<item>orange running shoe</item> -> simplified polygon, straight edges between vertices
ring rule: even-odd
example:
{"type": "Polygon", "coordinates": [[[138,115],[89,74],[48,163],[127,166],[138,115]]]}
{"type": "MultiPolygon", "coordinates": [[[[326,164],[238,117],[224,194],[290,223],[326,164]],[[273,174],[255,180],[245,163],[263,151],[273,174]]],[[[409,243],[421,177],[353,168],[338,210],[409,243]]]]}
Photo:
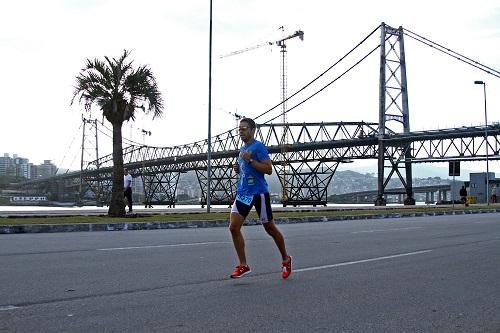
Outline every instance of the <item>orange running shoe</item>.
{"type": "Polygon", "coordinates": [[[292,271],[292,257],[288,255],[288,259],[282,262],[282,278],[285,279],[286,279],[291,275],[292,271]]]}
{"type": "Polygon", "coordinates": [[[240,278],[252,272],[249,266],[247,265],[237,265],[235,269],[231,274],[230,277],[233,278],[240,278]]]}

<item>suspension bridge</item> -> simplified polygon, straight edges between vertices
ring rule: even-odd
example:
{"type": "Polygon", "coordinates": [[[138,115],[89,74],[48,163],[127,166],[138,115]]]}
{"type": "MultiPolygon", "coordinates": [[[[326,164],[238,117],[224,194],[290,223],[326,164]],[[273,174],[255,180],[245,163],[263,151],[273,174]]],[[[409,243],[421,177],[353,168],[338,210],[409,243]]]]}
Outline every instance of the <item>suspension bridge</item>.
{"type": "MultiPolygon", "coordinates": [[[[255,137],[267,146],[282,188],[281,204],[286,205],[325,205],[327,198],[327,189],[339,165],[355,160],[376,159],[378,171],[376,205],[386,205],[387,185],[391,179],[399,180],[404,191],[404,203],[410,205],[415,204],[412,180],[412,167],[415,163],[455,161],[500,160],[499,134],[500,124],[493,124],[421,131],[410,131],[410,124],[404,38],[410,38],[490,75],[500,79],[500,72],[460,54],[402,27],[396,28],[382,23],[346,54],[314,79],[275,106],[254,118],[259,123],[255,137]],[[349,74],[353,68],[378,51],[380,58],[378,122],[286,122],[276,123],[275,120],[303,105],[349,74]],[[291,101],[342,62],[378,31],[381,41],[340,74],[292,106],[283,109],[282,105],[291,105],[291,101]],[[281,107],[283,113],[266,121],[259,120],[281,107]]],[[[124,148],[124,162],[130,173],[141,178],[144,188],[144,205],[175,204],[177,187],[182,173],[195,171],[202,195],[200,205],[206,205],[208,195],[212,205],[232,203],[235,194],[237,175],[232,172],[232,165],[236,163],[241,142],[235,130],[231,129],[211,138],[210,148],[207,139],[187,144],[168,147],[155,147],[138,144],[132,144],[124,148]],[[207,159],[209,148],[211,153],[211,161],[207,159]]],[[[85,162],[82,154],[81,170],[43,179],[26,182],[23,189],[28,193],[55,193],[62,200],[65,193],[79,192],[80,198],[83,193],[92,192],[96,201],[106,203],[110,200],[113,166],[112,155],[97,157],[97,133],[95,137],[96,159],[85,162]]],[[[97,131],[97,120],[86,124],[97,131]]]]}

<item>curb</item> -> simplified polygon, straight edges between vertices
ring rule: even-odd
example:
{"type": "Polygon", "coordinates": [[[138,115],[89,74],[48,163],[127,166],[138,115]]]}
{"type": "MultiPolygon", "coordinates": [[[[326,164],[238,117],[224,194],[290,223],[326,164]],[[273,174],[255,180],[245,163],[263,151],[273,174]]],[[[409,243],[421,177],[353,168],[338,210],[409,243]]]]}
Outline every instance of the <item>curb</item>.
{"type": "MultiPolygon", "coordinates": [[[[152,222],[129,222],[107,223],[90,223],[68,224],[36,224],[14,225],[4,225],[0,226],[0,234],[37,233],[79,232],[104,231],[152,230],[165,229],[198,228],[224,227],[228,227],[228,220],[221,220],[203,221],[198,221],[152,222]]],[[[484,214],[485,213],[500,213],[500,208],[494,208],[492,209],[464,210],[429,212],[397,213],[371,214],[332,216],[300,217],[276,218],[274,223],[279,224],[313,223],[324,222],[377,219],[419,217],[449,215],[484,214]]],[[[257,220],[253,219],[245,221],[245,225],[257,225],[261,223],[257,220]]]]}

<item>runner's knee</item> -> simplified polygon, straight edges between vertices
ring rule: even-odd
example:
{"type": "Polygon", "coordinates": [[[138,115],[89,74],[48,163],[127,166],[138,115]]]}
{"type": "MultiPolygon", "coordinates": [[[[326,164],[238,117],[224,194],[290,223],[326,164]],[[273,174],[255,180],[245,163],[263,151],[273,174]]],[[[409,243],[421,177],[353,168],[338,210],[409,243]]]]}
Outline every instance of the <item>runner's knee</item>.
{"type": "Polygon", "coordinates": [[[263,223],[265,230],[270,236],[274,236],[278,234],[279,234],[279,232],[274,223],[270,222],[266,222],[268,223],[263,223]]]}
{"type": "Polygon", "coordinates": [[[232,233],[236,233],[240,232],[243,222],[243,217],[238,214],[235,213],[231,213],[229,227],[230,232],[232,233]]]}

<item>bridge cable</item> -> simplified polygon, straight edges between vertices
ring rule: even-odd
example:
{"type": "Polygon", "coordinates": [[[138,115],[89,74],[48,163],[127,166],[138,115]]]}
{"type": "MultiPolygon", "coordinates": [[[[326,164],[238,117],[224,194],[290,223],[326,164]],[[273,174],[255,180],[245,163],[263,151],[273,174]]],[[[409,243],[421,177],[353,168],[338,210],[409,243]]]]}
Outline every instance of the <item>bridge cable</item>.
{"type": "MultiPolygon", "coordinates": [[[[337,61],[327,69],[303,87],[291,95],[285,100],[276,105],[270,109],[259,115],[253,118],[257,119],[263,116],[272,111],[298,94],[307,88],[316,81],[324,75],[334,67],[346,58],[368,39],[370,37],[377,31],[379,30],[380,26],[379,24],[372,32],[371,32],[360,42],[353,48],[337,61]]],[[[275,119],[279,117],[276,117],[272,119],[275,119]]]]}
{"type": "MultiPolygon", "coordinates": [[[[122,136],[123,141],[127,141],[128,142],[136,145],[143,146],[143,144],[138,142],[136,142],[132,140],[122,136]]],[[[101,126],[112,133],[112,129],[109,128],[104,125],[105,124],[101,122],[101,126]]],[[[99,130],[103,135],[108,136],[106,137],[113,139],[111,138],[113,137],[108,134],[106,134],[100,130],[99,130]]]]}
{"type": "MultiPolygon", "coordinates": [[[[287,113],[298,107],[318,94],[337,81],[353,69],[378,49],[380,48],[380,44],[379,44],[368,53],[345,71],[330,82],[324,86],[319,90],[305,99],[298,103],[294,106],[288,109],[285,113],[287,113]]],[[[273,118],[265,122],[265,123],[269,123],[278,118],[282,115],[281,114],[273,118]]]]}
{"type": "Polygon", "coordinates": [[[405,35],[428,46],[459,60],[478,69],[494,76],[500,79],[500,72],[494,69],[456,52],[448,48],[430,40],[411,31],[407,29],[403,29],[405,35]]]}
{"type": "MultiPolygon", "coordinates": [[[[64,162],[75,140],[78,132],[82,126],[82,124],[81,122],[78,128],[76,132],[75,130],[75,134],[70,143],[62,159],[56,168],[55,174],[57,174],[57,173],[64,162]]],[[[76,155],[75,156],[73,159],[73,160],[70,165],[71,166],[75,159],[76,155]]],[[[65,173],[65,174],[69,172],[69,168],[68,168],[65,173]]]]}

